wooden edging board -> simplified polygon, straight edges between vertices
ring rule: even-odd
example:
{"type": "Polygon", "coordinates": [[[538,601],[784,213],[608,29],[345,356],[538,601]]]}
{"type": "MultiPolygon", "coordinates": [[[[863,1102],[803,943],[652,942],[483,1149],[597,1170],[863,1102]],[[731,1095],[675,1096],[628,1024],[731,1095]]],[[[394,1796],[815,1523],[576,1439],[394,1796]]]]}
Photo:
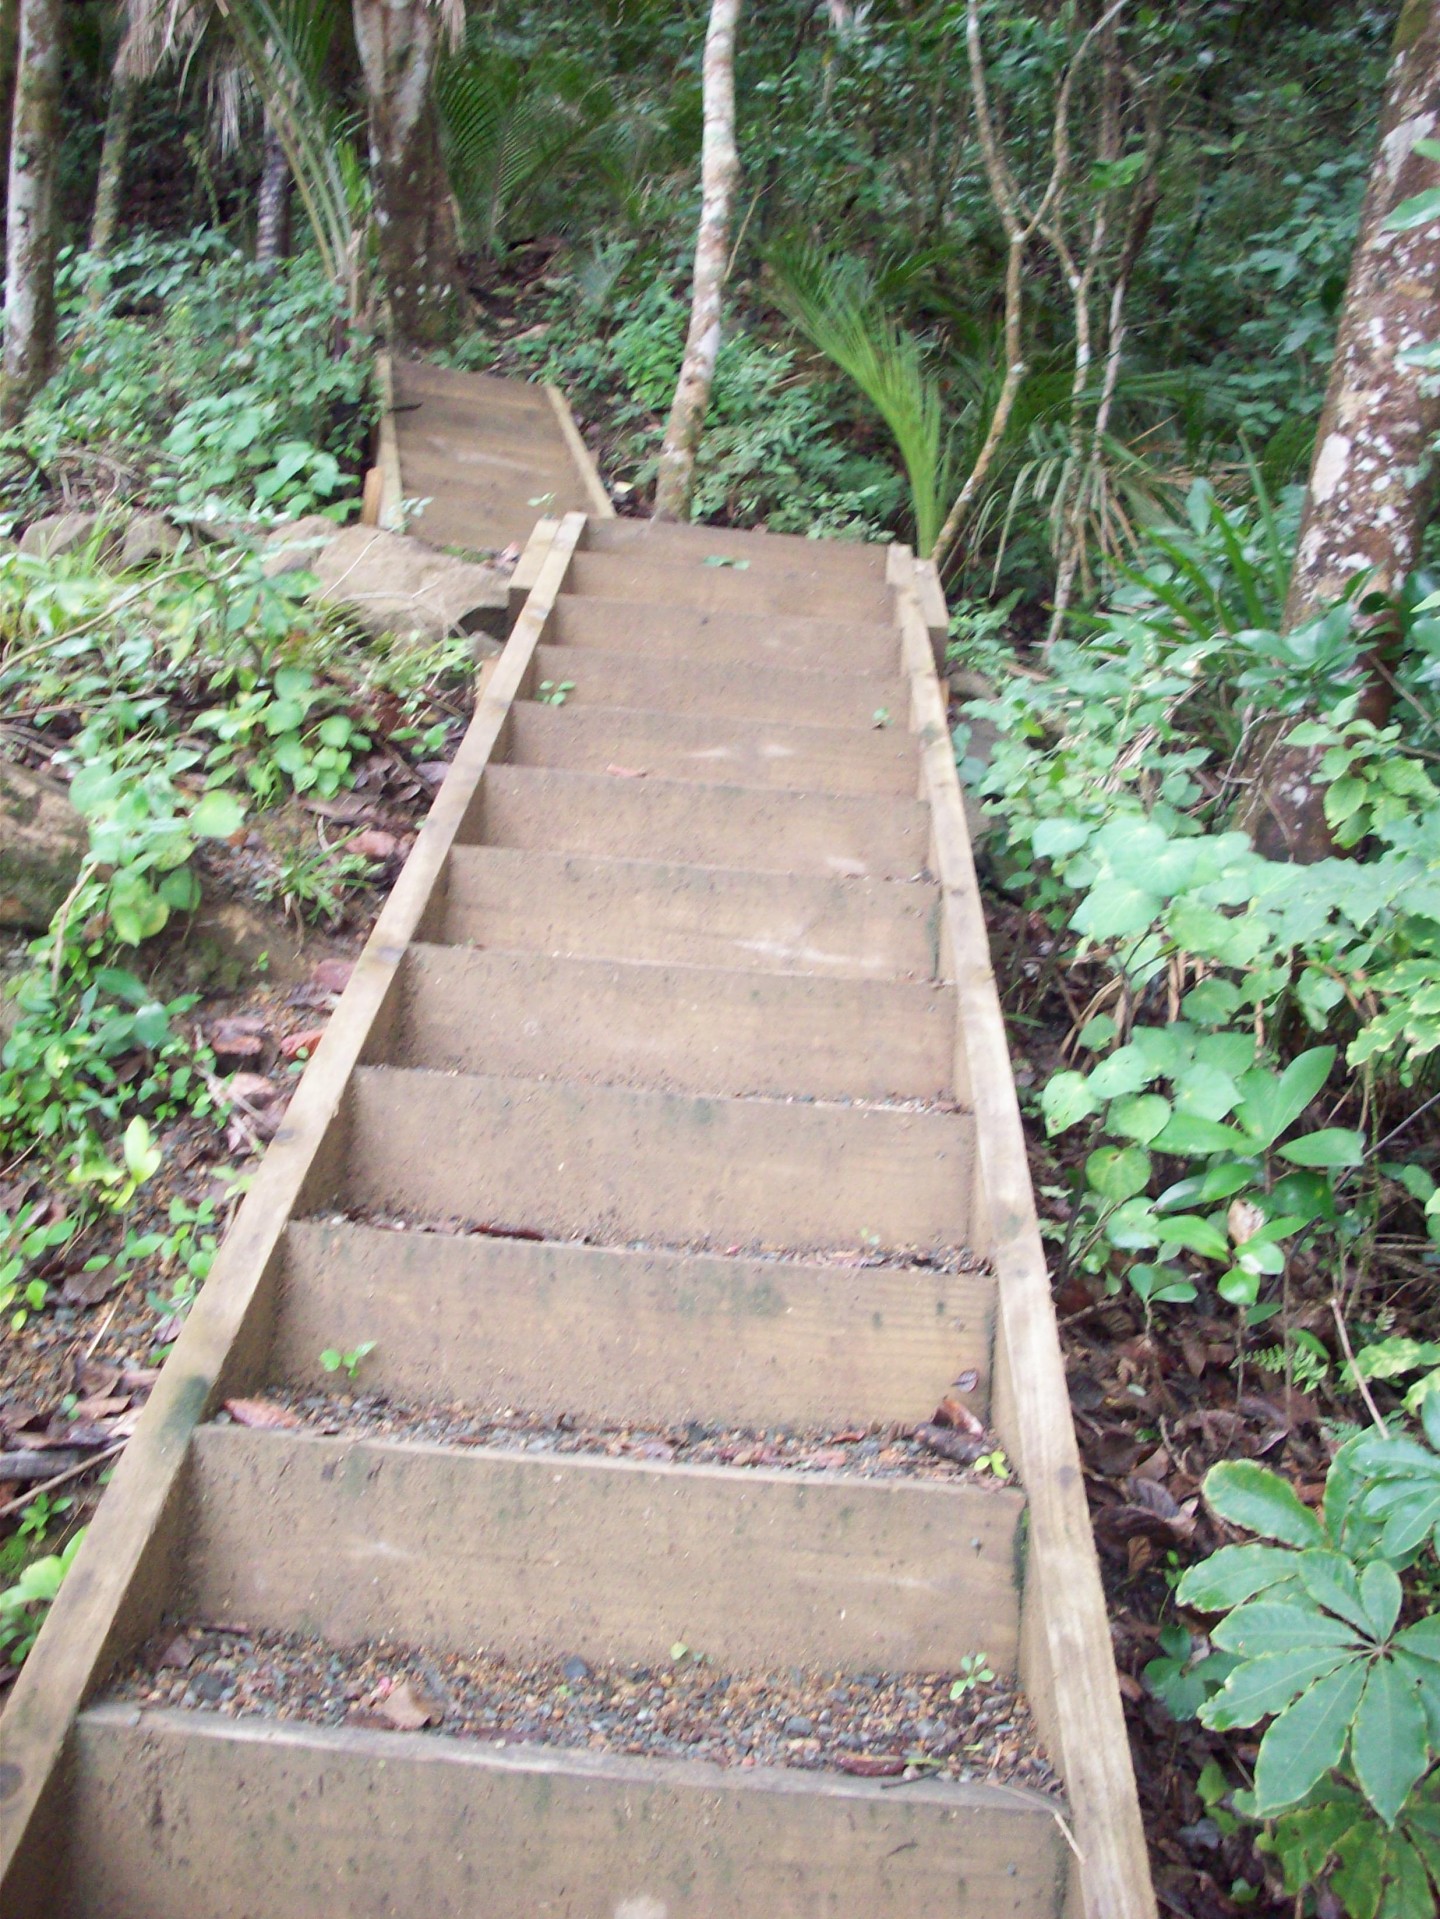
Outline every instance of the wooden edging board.
{"type": "Polygon", "coordinates": [[[394,414],[394,388],[391,356],[383,351],[376,357],[376,373],[379,401],[379,419],[376,464],[366,476],[364,521],[386,531],[403,534],[405,530],[403,489],[394,414]]]}
{"type": "Polygon", "coordinates": [[[559,522],[527,603],[478,698],[472,721],[311,1063],[157,1383],[6,1708],[0,1776],[0,1909],[7,1919],[41,1919],[54,1908],[51,1876],[62,1849],[66,1764],[76,1715],[116,1662],[151,1629],[169,1594],[191,1436],[224,1396],[250,1386],[268,1343],[282,1238],[288,1221],[314,1203],[345,1152],[339,1119],[343,1095],[374,1031],[393,1017],[399,971],[454,841],[475,802],[483,772],[503,740],[512,703],[527,687],[537,645],[586,522],[577,512],[559,522]]]}
{"type": "Polygon", "coordinates": [[[615,507],[604,485],[594,461],[581,435],[564,392],[548,381],[544,387],[568,450],[579,474],[589,505],[588,511],[593,518],[616,518],[615,507]]]}
{"type": "Polygon", "coordinates": [[[1065,1919],[1154,1919],[1156,1907],[1043,1245],[1036,1216],[1027,1153],[949,726],[924,600],[927,585],[908,547],[891,546],[887,569],[901,628],[903,665],[911,685],[911,724],[922,744],[922,791],[932,810],[931,868],[942,887],[942,952],[956,996],[956,1085],[968,1086],[976,1120],[979,1206],[983,1209],[997,1288],[992,1420],[1017,1469],[1027,1497],[1029,1535],[1023,1573],[1020,1679],[1062,1777],[1071,1812],[1073,1861],[1065,1919]]]}

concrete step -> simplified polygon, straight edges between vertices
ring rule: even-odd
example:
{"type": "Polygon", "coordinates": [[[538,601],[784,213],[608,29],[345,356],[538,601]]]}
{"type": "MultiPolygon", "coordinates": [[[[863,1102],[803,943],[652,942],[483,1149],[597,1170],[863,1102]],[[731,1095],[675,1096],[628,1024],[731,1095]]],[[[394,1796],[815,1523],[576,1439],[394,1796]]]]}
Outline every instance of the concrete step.
{"type": "Polygon", "coordinates": [[[823,549],[817,548],[814,561],[776,570],[714,564],[717,555],[697,555],[693,561],[667,559],[663,565],[643,552],[622,549],[614,552],[576,552],[565,581],[567,593],[710,612],[726,611],[836,619],[841,621],[881,624],[893,621],[893,598],[882,577],[856,579],[829,570],[823,549]]]}
{"type": "Polygon", "coordinates": [[[1015,1548],[1023,1501],[1017,1490],[991,1484],[636,1462],[586,1454],[536,1453],[215,1425],[198,1428],[192,1443],[186,1530],[187,1587],[193,1616],[213,1626],[302,1633],[342,1647],[381,1638],[451,1653],[489,1647],[519,1661],[576,1654],[585,1659],[660,1664],[678,1641],[724,1670],[760,1671],[800,1664],[822,1669],[945,1672],[980,1650],[1001,1677],[1014,1673],[1019,1617],[1015,1548]]]}
{"type": "Polygon", "coordinates": [[[736,667],[762,665],[887,675],[895,672],[899,661],[899,637],[892,622],[869,624],[844,620],[746,612],[706,611],[691,607],[566,594],[558,600],[546,631],[548,641],[566,646],[660,658],[688,657],[736,667]]]}
{"type": "Polygon", "coordinates": [[[629,518],[590,522],[583,545],[590,552],[623,553],[638,561],[653,557],[663,564],[715,556],[744,559],[751,575],[811,573],[818,568],[830,576],[872,583],[886,579],[888,549],[884,545],[842,540],[814,541],[802,535],[744,531],[720,527],[629,518]]]}
{"type": "Polygon", "coordinates": [[[610,1087],[366,1066],[354,1074],[348,1097],[348,1141],[337,1200],[355,1213],[420,1223],[477,1222],[614,1244],[648,1240],[674,1246],[936,1250],[968,1248],[973,1227],[974,1121],[969,1113],[762,1099],[704,1098],[610,1087]]]}
{"type": "Polygon", "coordinates": [[[923,873],[929,844],[929,810],[920,801],[876,796],[831,796],[559,770],[500,764],[485,769],[475,816],[465,822],[465,841],[537,851],[587,853],[614,859],[648,859],[754,871],[908,880],[923,873]]]}
{"type": "Polygon", "coordinates": [[[966,1400],[982,1418],[988,1407],[994,1280],[984,1273],[944,1274],[930,1269],[747,1259],[380,1229],[310,1220],[287,1228],[269,1372],[281,1385],[333,1391],[318,1355],[376,1341],[364,1369],[364,1385],[401,1403],[465,1405],[490,1414],[506,1407],[587,1422],[658,1426],[688,1420],[738,1427],[845,1428],[894,1421],[913,1425],[928,1419],[950,1382],[971,1371],[977,1378],[966,1400]]]}
{"type": "Polygon", "coordinates": [[[745,719],[777,724],[803,724],[859,730],[875,727],[902,730],[908,725],[909,693],[901,679],[885,676],[752,666],[741,673],[701,658],[657,659],[544,644],[536,652],[536,685],[569,686],[564,705],[596,704],[700,714],[715,720],[745,719]]]}
{"type": "Polygon", "coordinates": [[[640,1759],[457,1739],[105,1705],[86,1712],[77,1726],[72,1874],[66,1919],[309,1919],[341,1911],[350,1919],[477,1919],[845,1919],[861,1914],[947,1915],[947,1919],[1031,1919],[1060,1910],[1068,1854],[1051,1802],[1017,1788],[918,1781],[892,1792],[871,1781],[797,1771],[723,1769],[698,1762],[640,1759]]]}
{"type": "Polygon", "coordinates": [[[511,763],[605,774],[613,764],[663,779],[839,794],[877,794],[912,797],[917,785],[915,737],[898,728],[852,729],[717,719],[697,714],[525,701],[513,708],[509,758],[511,763]]]}
{"type": "Polygon", "coordinates": [[[383,1063],[440,1070],[608,1082],[681,1092],[871,1099],[951,1097],[955,1052],[953,992],[936,983],[844,979],[418,944],[410,949],[402,970],[401,1005],[383,1063]]]}
{"type": "Polygon", "coordinates": [[[425,929],[427,939],[505,949],[775,973],[802,972],[829,977],[932,979],[939,967],[939,892],[932,883],[755,873],[676,863],[457,845],[447,865],[445,891],[432,902],[425,929]]]}

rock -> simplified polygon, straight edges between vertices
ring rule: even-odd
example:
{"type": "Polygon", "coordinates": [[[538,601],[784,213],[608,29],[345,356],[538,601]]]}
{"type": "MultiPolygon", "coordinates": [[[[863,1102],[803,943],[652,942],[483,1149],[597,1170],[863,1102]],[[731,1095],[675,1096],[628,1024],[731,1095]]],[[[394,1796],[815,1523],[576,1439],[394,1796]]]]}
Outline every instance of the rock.
{"type": "Polygon", "coordinates": [[[361,524],[341,529],[321,516],[310,516],[278,530],[265,548],[264,565],[270,576],[299,569],[311,571],[319,582],[319,597],[328,604],[344,608],[368,632],[432,640],[456,632],[503,640],[508,629],[508,571],[456,558],[418,540],[361,524]]]}
{"type": "Polygon", "coordinates": [[[119,547],[118,563],[123,571],[137,568],[157,559],[163,559],[175,552],[180,543],[180,534],[160,514],[138,513],[131,517],[119,547]]]}
{"type": "Polygon", "coordinates": [[[73,809],[62,786],[0,756],[0,926],[44,930],[71,889],[89,841],[84,819],[73,809]]]}
{"type": "Polygon", "coordinates": [[[84,547],[103,529],[107,535],[105,546],[114,547],[117,529],[114,522],[95,512],[67,512],[38,519],[27,527],[20,541],[20,552],[36,556],[56,557],[74,552],[84,547]]]}

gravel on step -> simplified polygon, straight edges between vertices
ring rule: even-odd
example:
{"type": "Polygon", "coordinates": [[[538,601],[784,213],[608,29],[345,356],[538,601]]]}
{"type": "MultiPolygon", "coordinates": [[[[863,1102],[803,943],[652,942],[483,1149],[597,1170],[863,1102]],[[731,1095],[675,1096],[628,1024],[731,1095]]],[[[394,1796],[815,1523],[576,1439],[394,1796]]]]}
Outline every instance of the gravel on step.
{"type": "Polygon", "coordinates": [[[432,1730],[504,1744],[534,1744],[642,1756],[698,1759],[728,1767],[782,1766],[896,1782],[919,1778],[1004,1783],[1058,1793],[1056,1775],[1038,1745],[1028,1708],[1013,1688],[991,1677],[978,1648],[967,1675],[848,1673],[808,1670],[749,1675],[717,1671],[700,1649],[676,1645],[653,1666],[611,1665],[572,1655],[519,1665],[483,1648],[470,1655],[449,1655],[376,1642],[343,1649],[305,1637],[192,1624],[167,1626],[150,1641],[110,1695],[133,1704],[200,1709],[220,1714],[405,1731],[432,1730]]]}
{"type": "Polygon", "coordinates": [[[953,1399],[941,1404],[934,1423],[915,1426],[894,1423],[836,1429],[743,1429],[692,1421],[653,1426],[596,1424],[509,1408],[487,1411],[461,1405],[419,1407],[398,1402],[379,1392],[323,1393],[278,1387],[256,1398],[227,1401],[217,1421],[357,1438],[379,1438],[549,1454],[589,1454],[655,1463],[782,1468],[806,1473],[839,1472],[869,1478],[917,1478],[951,1481],[997,1490],[1014,1483],[1007,1462],[996,1441],[975,1421],[971,1430],[953,1399]]]}

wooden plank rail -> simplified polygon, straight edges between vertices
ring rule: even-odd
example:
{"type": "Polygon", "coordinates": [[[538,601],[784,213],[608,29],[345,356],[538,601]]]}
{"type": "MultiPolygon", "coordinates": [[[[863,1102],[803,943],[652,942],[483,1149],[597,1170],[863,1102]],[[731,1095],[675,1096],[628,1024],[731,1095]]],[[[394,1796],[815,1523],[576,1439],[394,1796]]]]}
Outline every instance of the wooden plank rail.
{"type": "MultiPolygon", "coordinates": [[[[553,513],[536,526],[517,569],[517,619],[434,806],[172,1354],[0,1722],[0,1908],[8,1919],[311,1919],[317,1913],[600,1919],[915,1919],[1151,1919],[1155,1911],[1027,1163],[937,665],[944,601],[909,552],[553,513]],[[664,1669],[681,1643],[727,1677],[814,1670],[823,1686],[918,1674],[946,1687],[974,1653],[1024,1689],[1064,1798],[991,1779],[849,1777],[839,1761],[733,1766],[648,1755],[638,1724],[573,1745],[440,1730],[396,1733],[114,1691],[149,1636],[189,1623],[314,1645],[334,1668],[376,1642],[434,1660],[470,1655],[664,1669]],[[923,1425],[955,1381],[1016,1466],[1016,1478],[850,1471],[845,1443],[923,1425]],[[760,1436],[748,1460],[627,1452],[625,1434],[645,1428],[760,1436]],[[234,1394],[324,1402],[320,1422],[257,1432],[226,1420],[234,1394]],[[317,1356],[373,1342],[359,1383],[389,1421],[369,1428],[317,1356]],[[534,1451],[516,1417],[620,1436],[534,1451]],[[818,1431],[828,1451],[792,1463],[783,1445],[818,1431]]],[[[516,465],[550,401],[434,374],[474,452],[516,465]]],[[[455,498],[472,500],[476,461],[455,461],[455,498]]]]}

